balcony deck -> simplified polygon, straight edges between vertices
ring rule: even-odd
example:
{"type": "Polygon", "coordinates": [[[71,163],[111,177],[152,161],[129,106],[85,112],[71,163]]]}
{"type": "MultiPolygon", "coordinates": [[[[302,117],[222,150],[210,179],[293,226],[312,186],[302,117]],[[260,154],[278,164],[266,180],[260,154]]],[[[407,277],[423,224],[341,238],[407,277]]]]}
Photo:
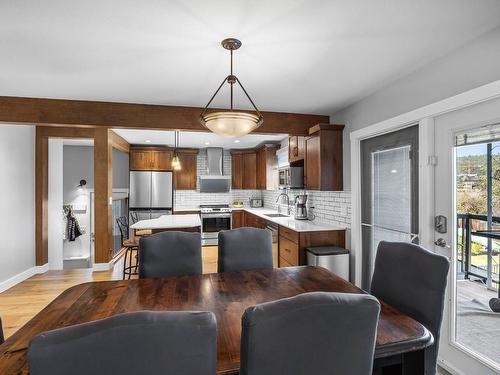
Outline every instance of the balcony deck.
{"type": "Polygon", "coordinates": [[[500,314],[492,312],[488,304],[490,299],[497,296],[497,292],[492,290],[488,290],[484,284],[465,279],[467,280],[457,280],[457,331],[456,338],[459,343],[486,357],[500,361],[500,320],[500,314]]]}

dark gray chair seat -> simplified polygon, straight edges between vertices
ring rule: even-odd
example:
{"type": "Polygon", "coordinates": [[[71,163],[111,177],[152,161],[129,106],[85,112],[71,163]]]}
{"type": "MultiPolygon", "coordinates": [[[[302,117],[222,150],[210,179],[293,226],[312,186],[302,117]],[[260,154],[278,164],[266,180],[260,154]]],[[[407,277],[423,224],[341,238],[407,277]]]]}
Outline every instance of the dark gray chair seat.
{"type": "Polygon", "coordinates": [[[273,252],[272,235],[270,230],[247,227],[224,231],[219,232],[218,239],[218,272],[225,272],[273,268],[273,252]]]}
{"type": "Polygon", "coordinates": [[[425,375],[435,374],[436,368],[441,324],[442,320],[449,262],[445,257],[431,252],[417,245],[409,243],[386,242],[382,240],[378,247],[371,287],[371,291],[373,295],[421,323],[434,335],[434,344],[425,350],[425,375]]]}
{"type": "Polygon", "coordinates": [[[1,317],[0,320],[0,345],[5,341],[4,338],[4,337],[2,322],[1,317]]]}
{"type": "Polygon", "coordinates": [[[29,370],[31,375],[107,375],[111,374],[130,375],[168,374],[187,375],[214,375],[216,371],[216,323],[214,314],[210,312],[149,312],[143,311],[118,315],[106,319],[59,329],[39,334],[31,342],[28,349],[29,370]]]}
{"type": "Polygon", "coordinates": [[[142,237],[139,242],[139,278],[144,278],[165,277],[183,275],[194,275],[202,273],[201,237],[200,233],[191,232],[167,231],[145,237],[142,237]]]}
{"type": "Polygon", "coordinates": [[[247,309],[242,318],[241,359],[240,375],[294,375],[317,374],[342,375],[350,374],[367,375],[372,373],[373,359],[380,305],[375,297],[364,294],[352,294],[316,292],[253,306],[247,309]]]}

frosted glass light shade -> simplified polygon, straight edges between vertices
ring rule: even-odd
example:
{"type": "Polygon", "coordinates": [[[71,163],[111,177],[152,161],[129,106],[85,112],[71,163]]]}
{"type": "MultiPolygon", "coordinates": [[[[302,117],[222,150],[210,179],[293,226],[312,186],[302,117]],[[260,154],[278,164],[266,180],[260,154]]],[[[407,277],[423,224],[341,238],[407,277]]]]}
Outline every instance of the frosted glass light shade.
{"type": "Polygon", "coordinates": [[[216,112],[208,114],[202,117],[202,124],[211,131],[219,135],[226,137],[239,137],[250,133],[261,125],[263,121],[262,118],[250,113],[229,111],[225,112],[216,112]]]}
{"type": "Polygon", "coordinates": [[[171,165],[172,165],[173,170],[180,170],[182,169],[180,161],[177,155],[175,155],[172,159],[171,165]]]}

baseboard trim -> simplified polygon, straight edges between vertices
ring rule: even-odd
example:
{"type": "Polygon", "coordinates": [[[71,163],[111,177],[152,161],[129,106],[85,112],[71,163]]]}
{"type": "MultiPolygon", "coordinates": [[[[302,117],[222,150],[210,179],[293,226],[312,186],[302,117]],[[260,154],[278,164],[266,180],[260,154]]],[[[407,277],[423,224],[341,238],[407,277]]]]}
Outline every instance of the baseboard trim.
{"type": "Polygon", "coordinates": [[[97,272],[103,271],[107,271],[112,269],[114,265],[114,262],[109,262],[107,263],[94,263],[92,269],[97,272]]]}
{"type": "Polygon", "coordinates": [[[35,267],[34,273],[37,274],[45,273],[45,272],[49,271],[49,264],[47,263],[41,266],[35,266],[34,269],[35,267]]]}
{"type": "Polygon", "coordinates": [[[48,263],[41,266],[35,266],[28,269],[4,281],[0,282],[0,293],[5,291],[36,274],[44,273],[50,269],[48,263]]]}

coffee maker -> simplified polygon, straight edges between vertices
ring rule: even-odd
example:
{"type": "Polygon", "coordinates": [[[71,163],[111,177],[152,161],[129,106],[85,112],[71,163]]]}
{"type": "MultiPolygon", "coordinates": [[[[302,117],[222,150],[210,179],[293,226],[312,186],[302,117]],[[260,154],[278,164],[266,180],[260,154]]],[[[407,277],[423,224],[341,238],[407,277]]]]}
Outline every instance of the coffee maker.
{"type": "Polygon", "coordinates": [[[308,216],[306,204],[307,200],[307,194],[301,194],[296,196],[295,201],[295,219],[300,220],[307,220],[308,216]]]}

